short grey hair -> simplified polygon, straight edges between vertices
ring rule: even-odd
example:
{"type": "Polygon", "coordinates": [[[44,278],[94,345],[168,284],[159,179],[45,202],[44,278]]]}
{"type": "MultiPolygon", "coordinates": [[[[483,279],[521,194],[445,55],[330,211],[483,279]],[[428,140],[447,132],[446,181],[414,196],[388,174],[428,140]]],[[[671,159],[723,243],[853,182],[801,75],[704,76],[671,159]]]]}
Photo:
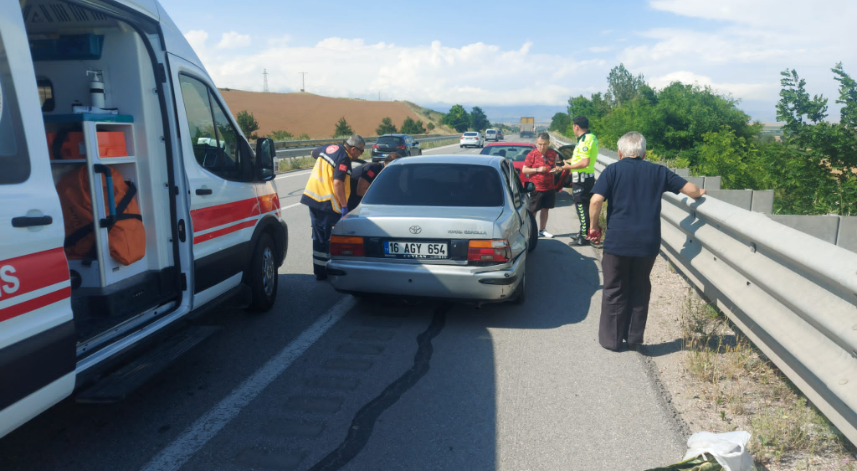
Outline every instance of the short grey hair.
{"type": "Polygon", "coordinates": [[[346,140],[345,144],[351,147],[361,147],[365,146],[365,142],[361,135],[353,134],[346,140]]]}
{"type": "Polygon", "coordinates": [[[622,152],[623,157],[644,157],[646,153],[646,139],[641,133],[634,131],[627,133],[620,138],[617,143],[618,150],[622,152]]]}
{"type": "Polygon", "coordinates": [[[537,139],[541,139],[543,140],[550,141],[550,135],[546,132],[542,132],[538,134],[537,139]]]}

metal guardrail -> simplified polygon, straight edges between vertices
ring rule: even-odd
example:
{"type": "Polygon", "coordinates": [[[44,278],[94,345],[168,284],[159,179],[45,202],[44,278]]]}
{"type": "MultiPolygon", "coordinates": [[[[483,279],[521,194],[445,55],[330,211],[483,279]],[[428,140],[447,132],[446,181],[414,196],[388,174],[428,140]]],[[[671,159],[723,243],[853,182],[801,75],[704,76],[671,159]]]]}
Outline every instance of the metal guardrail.
{"type": "MultiPolygon", "coordinates": [[[[667,193],[663,198],[661,221],[663,252],[703,294],[719,308],[803,393],[852,443],[857,443],[857,254],[776,222],[763,214],[748,211],[708,196],[696,200],[667,193]]],[[[596,163],[596,174],[617,160],[600,155],[596,163]]]]}
{"type": "MultiPolygon", "coordinates": [[[[321,139],[311,140],[276,141],[275,142],[275,148],[280,149],[285,149],[299,147],[315,147],[327,144],[337,144],[342,142],[346,139],[343,136],[338,138],[321,139]]],[[[417,140],[434,137],[443,136],[439,134],[421,134],[417,135],[410,135],[417,140]]],[[[365,143],[375,142],[381,136],[363,136],[365,143]]],[[[452,137],[456,135],[448,135],[452,137]]]]}

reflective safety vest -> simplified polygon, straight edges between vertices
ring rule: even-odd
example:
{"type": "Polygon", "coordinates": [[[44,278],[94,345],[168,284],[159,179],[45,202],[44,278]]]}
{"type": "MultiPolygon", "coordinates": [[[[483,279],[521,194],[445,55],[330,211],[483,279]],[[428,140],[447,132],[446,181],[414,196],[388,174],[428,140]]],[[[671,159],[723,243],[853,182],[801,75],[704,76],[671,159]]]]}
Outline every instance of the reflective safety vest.
{"type": "Polygon", "coordinates": [[[599,146],[596,136],[587,131],[579,137],[572,156],[571,163],[573,165],[585,158],[589,158],[589,165],[585,168],[572,170],[575,172],[587,173],[588,174],[594,173],[594,169],[598,154],[599,146]]]}
{"type": "Polygon", "coordinates": [[[351,161],[343,145],[329,145],[313,150],[312,155],[317,157],[301,200],[302,204],[322,210],[331,210],[337,213],[342,213],[341,206],[334,196],[334,179],[338,177],[344,182],[345,201],[342,203],[347,203],[351,190],[350,180],[351,172],[351,161]]]}

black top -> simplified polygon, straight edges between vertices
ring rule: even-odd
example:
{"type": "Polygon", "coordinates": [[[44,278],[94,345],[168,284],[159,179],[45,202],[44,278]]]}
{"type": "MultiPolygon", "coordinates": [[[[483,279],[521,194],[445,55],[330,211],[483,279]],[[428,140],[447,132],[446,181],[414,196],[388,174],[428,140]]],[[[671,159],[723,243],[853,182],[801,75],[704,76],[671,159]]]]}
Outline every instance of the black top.
{"type": "Polygon", "coordinates": [[[601,174],[591,192],[602,195],[607,201],[607,232],[603,247],[605,252],[620,256],[649,257],[657,256],[661,241],[660,218],[662,194],[667,191],[677,194],[687,181],[664,166],[645,161],[639,158],[624,158],[608,166],[601,174]]]}
{"type": "Polygon", "coordinates": [[[351,182],[352,187],[348,201],[348,205],[349,211],[353,210],[362,200],[362,196],[358,195],[357,192],[358,185],[361,178],[368,181],[371,184],[379,173],[384,167],[384,163],[364,163],[366,164],[356,166],[352,169],[351,182]]]}

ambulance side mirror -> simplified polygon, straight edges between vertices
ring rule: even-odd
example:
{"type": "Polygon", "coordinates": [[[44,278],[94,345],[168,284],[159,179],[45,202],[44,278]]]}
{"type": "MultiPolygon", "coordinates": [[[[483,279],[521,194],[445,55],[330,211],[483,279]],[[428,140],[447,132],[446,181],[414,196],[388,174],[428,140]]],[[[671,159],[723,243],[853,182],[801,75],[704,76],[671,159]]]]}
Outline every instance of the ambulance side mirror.
{"type": "Polygon", "coordinates": [[[256,169],[255,175],[257,180],[265,181],[273,179],[275,174],[274,164],[276,153],[274,142],[271,138],[261,138],[257,140],[256,147],[256,169]]]}

